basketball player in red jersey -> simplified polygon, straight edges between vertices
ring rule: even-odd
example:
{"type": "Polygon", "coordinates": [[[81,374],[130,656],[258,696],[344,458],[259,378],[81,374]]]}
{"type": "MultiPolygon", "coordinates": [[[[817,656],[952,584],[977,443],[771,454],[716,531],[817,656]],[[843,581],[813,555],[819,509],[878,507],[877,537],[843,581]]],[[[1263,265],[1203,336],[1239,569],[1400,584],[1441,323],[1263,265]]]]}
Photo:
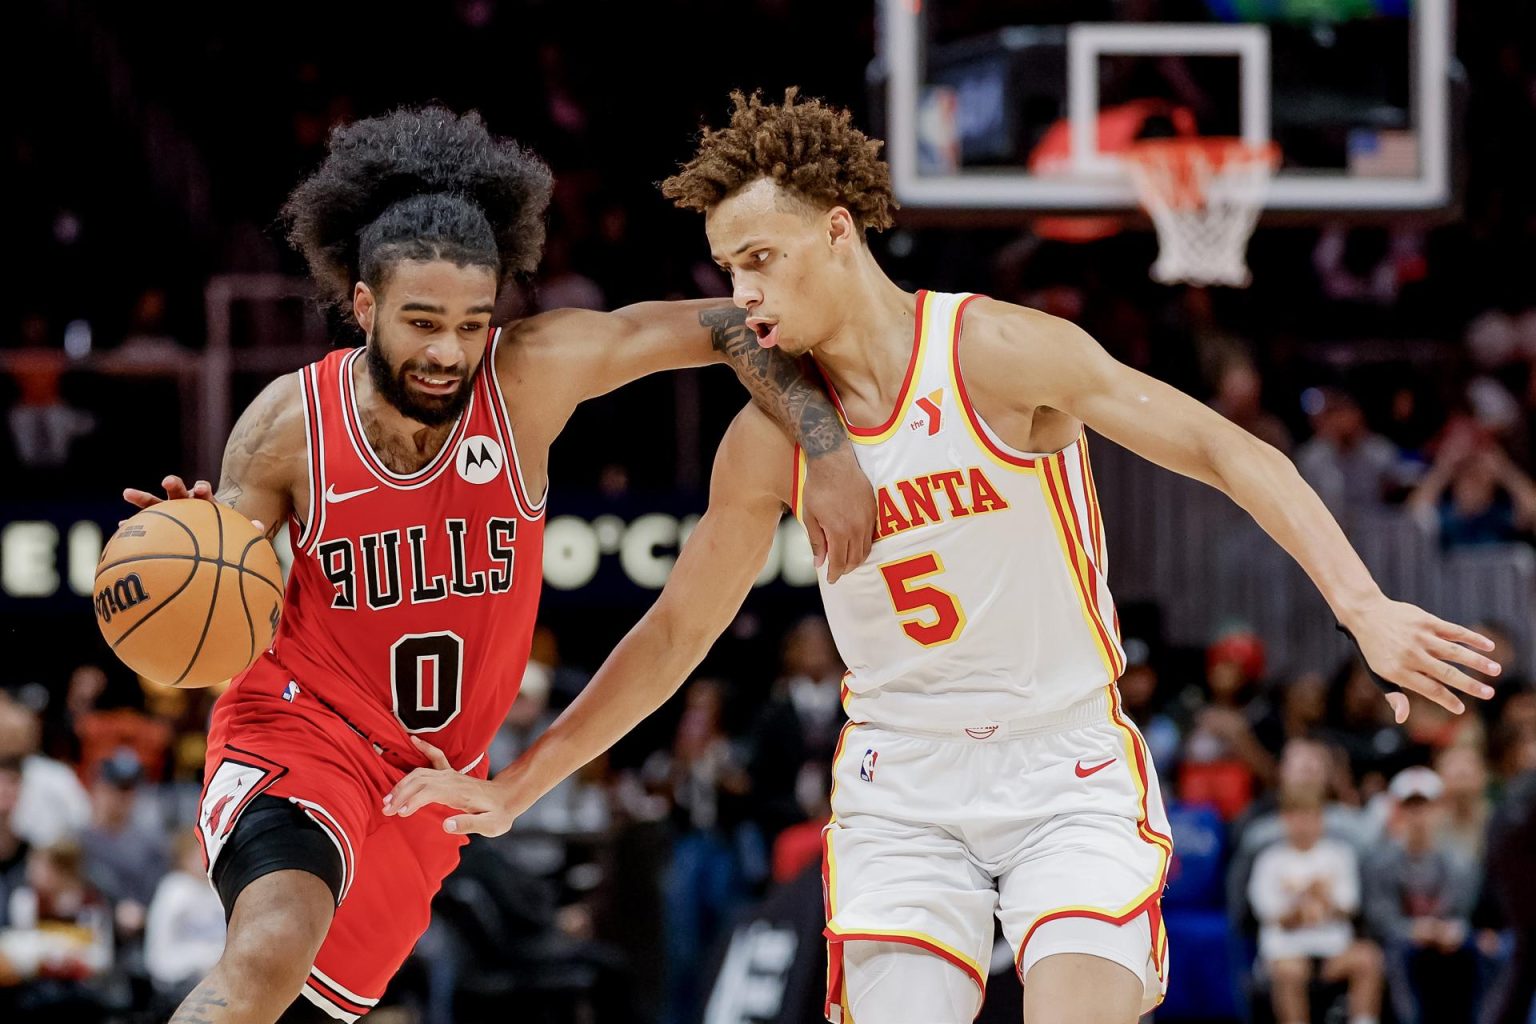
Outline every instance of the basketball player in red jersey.
{"type": "MultiPolygon", "coordinates": [[[[445,832],[441,814],[399,819],[381,815],[381,799],[406,772],[426,762],[417,737],[431,736],[438,759],[466,777],[485,777],[485,749],[515,697],[528,657],[539,594],[548,450],[578,403],[653,371],[727,359],[801,442],[823,451],[831,571],[840,573],[865,558],[873,520],[872,495],[845,446],[826,396],[802,380],[792,359],[762,350],[729,303],[645,303],[610,313],[559,310],[493,330],[489,322],[500,284],[537,264],[551,182],[546,166],[514,143],[491,139],[477,117],[430,109],[358,122],[334,132],[323,167],[296,189],[285,209],[293,237],[326,295],[353,310],[367,344],[332,355],[268,386],[238,421],[227,444],[219,488],[167,478],[167,496],[213,498],[274,529],[287,521],[295,558],[274,646],[223,693],[213,712],[197,835],[230,919],[224,956],[171,1019],[177,1023],[352,1020],[369,1012],[429,921],[429,903],[466,837],[445,832]]],[[[125,497],[144,508],[159,499],[131,490],[125,497]]]]}
{"type": "MultiPolygon", "coordinates": [[[[1379,675],[1459,713],[1457,689],[1481,698],[1492,693],[1455,664],[1497,675],[1486,637],[1384,596],[1324,506],[1283,455],[1183,394],[1115,361],[1075,325],[1032,310],[973,296],[905,291],[882,272],[864,236],[891,224],[889,170],[846,113],[790,95],[782,106],[738,96],[730,126],[706,133],[697,156],[663,188],[680,205],[705,212],[710,246],[763,345],[816,356],[878,498],[878,534],[870,559],[821,595],[848,673],[843,697],[850,718],[833,765],[832,821],[825,834],[830,1020],[863,1024],[964,1024],[978,1013],[997,917],[1017,959],[1026,1024],[1130,1024],[1162,998],[1169,959],[1159,904],[1171,852],[1170,834],[1143,740],[1121,712],[1116,682],[1123,664],[1086,448],[1084,424],[1161,465],[1224,490],[1305,568],[1379,675]]],[[[455,831],[501,832],[544,792],[609,746],[673,692],[732,618],[764,559],[784,506],[798,511],[802,456],[750,407],[731,426],[716,458],[709,508],[686,545],[658,602],[527,755],[489,782],[437,768],[415,770],[389,795],[392,814],[438,813],[442,804],[469,812],[447,820],[455,831]]],[[[1409,701],[1395,689],[1387,696],[1401,722],[1409,701]]]]}

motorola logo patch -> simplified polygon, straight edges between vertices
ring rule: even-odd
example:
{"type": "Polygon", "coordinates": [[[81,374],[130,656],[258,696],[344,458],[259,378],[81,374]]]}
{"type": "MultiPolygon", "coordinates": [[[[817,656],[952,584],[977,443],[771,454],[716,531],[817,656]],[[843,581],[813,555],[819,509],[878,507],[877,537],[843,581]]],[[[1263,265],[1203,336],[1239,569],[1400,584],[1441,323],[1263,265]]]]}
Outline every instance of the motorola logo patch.
{"type": "Polygon", "coordinates": [[[482,484],[492,481],[501,473],[504,459],[503,451],[497,440],[484,435],[473,435],[460,443],[455,459],[455,469],[461,478],[472,484],[482,484]]]}

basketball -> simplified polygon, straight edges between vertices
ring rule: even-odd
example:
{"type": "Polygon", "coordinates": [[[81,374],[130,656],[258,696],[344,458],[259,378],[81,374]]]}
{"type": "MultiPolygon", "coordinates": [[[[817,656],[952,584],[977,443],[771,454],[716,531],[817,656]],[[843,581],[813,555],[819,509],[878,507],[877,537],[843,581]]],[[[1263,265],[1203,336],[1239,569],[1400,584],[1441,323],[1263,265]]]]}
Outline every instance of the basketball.
{"type": "Polygon", "coordinates": [[[281,571],[274,549],[248,519],[226,506],[198,498],[162,502],[131,517],[109,540],[98,563],[93,593],[97,625],[119,659],[146,678],[169,686],[197,688],[229,679],[249,666],[269,646],[279,618],[283,595],[281,571]]]}

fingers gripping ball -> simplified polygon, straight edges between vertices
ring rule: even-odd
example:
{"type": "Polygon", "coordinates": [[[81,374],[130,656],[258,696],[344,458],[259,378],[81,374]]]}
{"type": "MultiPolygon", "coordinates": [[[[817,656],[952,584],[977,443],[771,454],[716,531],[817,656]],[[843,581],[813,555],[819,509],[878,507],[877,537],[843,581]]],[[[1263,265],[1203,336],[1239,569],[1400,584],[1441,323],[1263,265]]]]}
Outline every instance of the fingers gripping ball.
{"type": "Polygon", "coordinates": [[[98,564],[94,592],[95,617],[104,637],[124,663],[149,679],[169,686],[202,687],[226,680],[248,667],[270,644],[281,613],[283,593],[279,563],[271,545],[246,518],[226,506],[198,498],[162,502],[133,516],[111,537],[98,564]]]}

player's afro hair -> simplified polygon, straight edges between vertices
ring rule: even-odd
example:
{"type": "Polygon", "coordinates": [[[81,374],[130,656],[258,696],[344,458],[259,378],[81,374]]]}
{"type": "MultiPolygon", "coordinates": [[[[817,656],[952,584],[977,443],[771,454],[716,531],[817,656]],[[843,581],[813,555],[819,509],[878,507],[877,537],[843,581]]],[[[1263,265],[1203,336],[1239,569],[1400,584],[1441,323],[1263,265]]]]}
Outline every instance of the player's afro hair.
{"type": "Polygon", "coordinates": [[[323,165],[295,189],[282,209],[290,240],[305,257],[325,301],[346,306],[356,280],[380,287],[392,261],[404,259],[447,259],[463,265],[492,267],[500,286],[510,275],[531,273],[539,263],[545,236],[545,214],[552,188],[552,175],[542,160],[516,142],[492,137],[475,111],[460,115],[440,107],[406,109],[340,126],[332,131],[323,165]]]}
{"type": "Polygon", "coordinates": [[[798,88],[787,88],[782,105],[766,104],[759,91],[749,97],[738,91],[732,93],[733,110],[729,125],[719,130],[705,129],[694,157],[660,186],[663,194],[681,207],[705,212],[742,187],[767,177],[785,190],[820,208],[846,207],[861,230],[883,230],[891,226],[894,202],[888,165],[878,156],[883,143],[869,138],[852,125],[850,112],[813,99],[797,102],[798,88]]]}

